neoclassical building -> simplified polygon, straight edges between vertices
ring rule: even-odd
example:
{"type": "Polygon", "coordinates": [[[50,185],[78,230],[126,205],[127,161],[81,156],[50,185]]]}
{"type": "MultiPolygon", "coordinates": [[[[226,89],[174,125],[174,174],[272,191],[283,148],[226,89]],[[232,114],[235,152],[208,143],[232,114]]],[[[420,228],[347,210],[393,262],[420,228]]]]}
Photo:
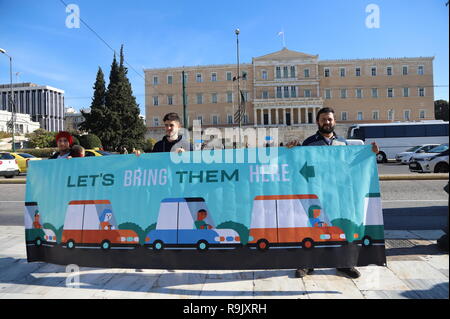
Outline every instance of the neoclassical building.
{"type": "MultiPolygon", "coordinates": [[[[319,56],[285,49],[252,59],[252,63],[240,64],[241,77],[239,83],[246,99],[246,115],[243,122],[244,126],[301,126],[314,123],[317,111],[325,105],[335,108],[337,120],[342,124],[377,122],[434,120],[433,57],[388,58],[341,60],[319,60],[319,56]]],[[[145,69],[146,121],[148,128],[163,127],[162,117],[169,112],[183,113],[182,84],[182,71],[185,71],[185,79],[188,114],[191,126],[194,119],[200,120],[205,127],[210,126],[220,127],[235,126],[234,115],[237,108],[237,81],[233,80],[237,73],[237,64],[228,64],[152,69],[145,69]]]]}

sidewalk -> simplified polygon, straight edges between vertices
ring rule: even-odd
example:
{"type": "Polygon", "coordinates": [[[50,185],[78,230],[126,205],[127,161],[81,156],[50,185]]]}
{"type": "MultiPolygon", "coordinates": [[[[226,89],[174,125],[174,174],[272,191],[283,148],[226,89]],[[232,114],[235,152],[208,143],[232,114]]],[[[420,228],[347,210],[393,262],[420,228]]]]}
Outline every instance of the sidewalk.
{"type": "Polygon", "coordinates": [[[357,279],[350,279],[337,275],[335,269],[321,269],[302,279],[294,278],[294,270],[254,270],[230,271],[212,270],[206,271],[172,270],[106,269],[81,267],[79,275],[79,288],[67,288],[66,282],[72,283],[74,274],[64,266],[42,263],[27,263],[24,238],[24,229],[20,226],[0,226],[0,299],[17,298],[80,298],[85,299],[108,298],[166,298],[170,299],[225,298],[286,298],[319,299],[349,298],[353,299],[406,298],[449,298],[449,256],[439,251],[434,243],[444,233],[440,230],[432,231],[385,231],[386,245],[387,267],[371,266],[358,268],[363,276],[357,279]]]}

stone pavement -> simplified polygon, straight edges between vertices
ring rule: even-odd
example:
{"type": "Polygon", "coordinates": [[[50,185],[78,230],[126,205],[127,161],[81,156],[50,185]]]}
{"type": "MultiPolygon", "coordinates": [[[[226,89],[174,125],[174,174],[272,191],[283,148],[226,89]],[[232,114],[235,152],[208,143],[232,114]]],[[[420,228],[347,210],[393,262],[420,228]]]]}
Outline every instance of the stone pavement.
{"type": "Polygon", "coordinates": [[[0,226],[0,299],[21,298],[76,298],[85,299],[108,298],[158,298],[177,299],[218,298],[222,299],[239,298],[275,298],[324,299],[343,298],[347,299],[414,298],[449,298],[449,255],[439,251],[434,243],[444,233],[440,230],[432,231],[385,231],[387,263],[387,267],[372,266],[358,267],[362,275],[359,279],[349,279],[336,274],[335,269],[321,269],[302,279],[294,278],[294,270],[250,270],[232,271],[212,270],[198,271],[184,270],[108,269],[81,267],[78,274],[63,266],[37,262],[27,264],[24,237],[24,228],[20,226],[0,226]],[[79,282],[79,288],[73,288],[74,282],[79,282]],[[75,281],[74,275],[79,277],[79,281],[75,281]]]}

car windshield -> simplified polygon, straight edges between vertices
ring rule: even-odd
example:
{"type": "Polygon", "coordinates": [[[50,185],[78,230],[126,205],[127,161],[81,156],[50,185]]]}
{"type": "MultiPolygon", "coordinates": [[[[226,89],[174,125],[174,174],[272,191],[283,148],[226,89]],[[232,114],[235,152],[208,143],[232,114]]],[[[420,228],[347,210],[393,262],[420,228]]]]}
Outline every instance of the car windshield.
{"type": "Polygon", "coordinates": [[[30,154],[24,153],[19,153],[17,154],[24,158],[34,158],[36,157],[30,154]]]}
{"type": "Polygon", "coordinates": [[[414,147],[407,149],[406,152],[413,152],[421,147],[422,146],[414,146],[414,147]]]}
{"type": "Polygon", "coordinates": [[[430,153],[440,153],[447,150],[449,147],[447,142],[446,144],[442,144],[433,148],[428,152],[430,153]]]}
{"type": "Polygon", "coordinates": [[[111,155],[113,155],[111,153],[103,151],[98,150],[95,152],[99,153],[104,156],[111,155]]]}
{"type": "Polygon", "coordinates": [[[15,159],[11,154],[7,153],[1,153],[0,155],[0,159],[5,160],[10,160],[15,159]]]}

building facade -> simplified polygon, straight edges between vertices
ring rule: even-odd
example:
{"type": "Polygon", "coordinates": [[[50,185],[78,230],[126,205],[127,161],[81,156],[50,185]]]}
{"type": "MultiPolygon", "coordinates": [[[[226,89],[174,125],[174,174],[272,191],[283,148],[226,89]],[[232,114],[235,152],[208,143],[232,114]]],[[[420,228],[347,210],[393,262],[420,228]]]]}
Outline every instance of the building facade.
{"type": "MultiPolygon", "coordinates": [[[[246,115],[243,121],[244,126],[264,127],[269,126],[302,126],[315,123],[315,117],[318,110],[326,106],[335,108],[337,121],[342,124],[377,122],[434,120],[433,57],[362,59],[348,60],[319,60],[319,56],[293,51],[285,48],[280,51],[252,59],[252,63],[240,64],[241,77],[239,83],[246,99],[246,115]]],[[[235,126],[233,114],[237,111],[237,81],[232,81],[237,73],[237,64],[151,69],[145,69],[146,121],[148,129],[163,127],[163,116],[169,112],[183,113],[182,82],[182,71],[185,70],[185,83],[189,122],[190,127],[194,119],[200,120],[205,127],[211,126],[220,127],[235,126]]]]}
{"type": "MultiPolygon", "coordinates": [[[[59,89],[48,86],[41,86],[31,83],[15,83],[12,88],[16,114],[29,114],[32,120],[39,123],[41,128],[50,131],[59,131],[64,129],[64,91],[59,89]]],[[[0,86],[0,110],[12,112],[11,106],[8,100],[10,93],[10,84],[5,84],[0,86]]]]}
{"type": "MultiPolygon", "coordinates": [[[[40,128],[39,122],[33,122],[30,115],[24,114],[16,113],[15,120],[15,134],[25,134],[30,133],[40,128]]],[[[11,125],[12,113],[7,111],[0,110],[0,131],[5,132],[11,132],[11,125]]]]}

